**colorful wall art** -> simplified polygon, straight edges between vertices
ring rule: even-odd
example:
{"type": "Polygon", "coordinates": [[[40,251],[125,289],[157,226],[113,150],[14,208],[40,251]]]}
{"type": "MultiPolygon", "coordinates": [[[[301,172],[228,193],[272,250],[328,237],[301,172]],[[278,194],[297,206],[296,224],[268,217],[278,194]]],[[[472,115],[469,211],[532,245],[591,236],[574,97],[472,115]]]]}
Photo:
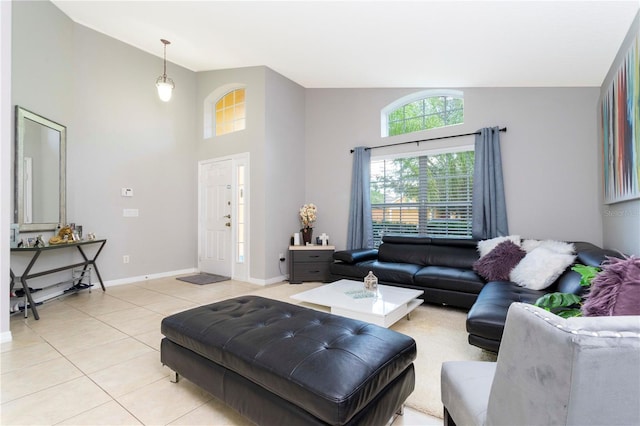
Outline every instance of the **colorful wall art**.
{"type": "Polygon", "coordinates": [[[608,204],[640,198],[640,50],[640,33],[636,37],[602,100],[601,110],[603,151],[604,191],[604,203],[608,204]]]}

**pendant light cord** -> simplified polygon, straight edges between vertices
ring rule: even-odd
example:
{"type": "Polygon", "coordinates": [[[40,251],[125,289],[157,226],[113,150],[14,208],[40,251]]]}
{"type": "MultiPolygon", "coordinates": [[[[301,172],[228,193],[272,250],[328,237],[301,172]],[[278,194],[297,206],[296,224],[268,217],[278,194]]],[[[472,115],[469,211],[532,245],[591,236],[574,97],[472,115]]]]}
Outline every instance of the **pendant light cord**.
{"type": "Polygon", "coordinates": [[[164,63],[163,74],[163,81],[167,82],[166,81],[166,48],[169,43],[170,45],[170,41],[163,39],[161,39],[161,41],[164,45],[164,58],[163,65],[164,63]]]}

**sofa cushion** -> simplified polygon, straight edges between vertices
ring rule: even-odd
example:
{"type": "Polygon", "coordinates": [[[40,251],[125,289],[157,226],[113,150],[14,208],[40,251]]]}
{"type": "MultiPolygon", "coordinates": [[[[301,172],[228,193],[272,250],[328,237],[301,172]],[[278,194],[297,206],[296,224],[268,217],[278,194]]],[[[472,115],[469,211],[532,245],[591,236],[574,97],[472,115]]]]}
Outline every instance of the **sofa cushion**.
{"type": "Polygon", "coordinates": [[[496,362],[474,361],[447,361],[442,364],[441,371],[441,399],[444,406],[457,425],[485,425],[486,414],[490,393],[491,386],[496,368],[496,362]]]}
{"type": "Polygon", "coordinates": [[[384,243],[379,246],[378,253],[378,261],[390,263],[405,263],[425,266],[427,263],[428,254],[430,247],[429,245],[384,243]]]}
{"type": "Polygon", "coordinates": [[[478,255],[475,249],[476,243],[474,240],[451,239],[444,239],[432,238],[430,244],[392,243],[384,242],[379,246],[378,260],[384,262],[417,264],[415,265],[426,266],[433,265],[472,269],[473,263],[478,259],[478,255]]]}
{"type": "Polygon", "coordinates": [[[377,258],[378,253],[378,249],[357,249],[355,250],[350,250],[338,251],[333,254],[334,261],[335,260],[341,261],[349,264],[353,264],[367,260],[372,260],[377,258]]]}
{"type": "Polygon", "coordinates": [[[606,249],[601,249],[588,243],[574,243],[576,247],[576,251],[577,255],[576,262],[588,266],[599,266],[609,257],[620,257],[622,254],[618,251],[606,249]]]}
{"type": "Polygon", "coordinates": [[[544,291],[548,293],[553,292],[569,293],[579,295],[583,295],[587,288],[580,285],[581,277],[579,273],[572,270],[568,269],[560,276],[552,286],[546,288],[544,291]]]}
{"type": "Polygon", "coordinates": [[[415,284],[426,287],[466,293],[478,294],[484,285],[484,281],[474,272],[467,269],[436,266],[428,266],[421,269],[415,274],[414,279],[415,284]]]}
{"type": "Polygon", "coordinates": [[[378,279],[379,281],[392,283],[396,282],[409,284],[414,282],[414,275],[422,268],[418,265],[403,263],[392,263],[386,262],[374,261],[370,263],[370,269],[378,279]]]}
{"type": "Polygon", "coordinates": [[[487,281],[508,281],[511,270],[525,257],[526,253],[517,245],[510,241],[504,241],[497,246],[488,254],[482,257],[474,263],[473,268],[479,275],[487,281]]]}
{"type": "Polygon", "coordinates": [[[468,312],[466,324],[467,331],[471,334],[489,339],[498,341],[501,339],[509,306],[514,302],[521,302],[532,304],[546,293],[545,291],[538,291],[520,287],[510,282],[495,281],[486,284],[478,296],[477,301],[468,312]]]}
{"type": "Polygon", "coordinates": [[[433,237],[431,237],[412,234],[413,235],[399,234],[385,234],[382,238],[382,243],[412,244],[419,244],[423,245],[432,244],[433,237]]]}
{"type": "Polygon", "coordinates": [[[358,280],[362,280],[368,273],[369,271],[373,270],[373,265],[376,260],[369,260],[361,262],[354,264],[350,264],[342,262],[335,262],[330,265],[330,270],[332,275],[339,277],[346,277],[358,280]]]}
{"type": "Polygon", "coordinates": [[[447,267],[467,269],[471,270],[473,268],[473,264],[477,261],[479,257],[474,244],[468,245],[433,245],[430,250],[428,256],[426,266],[443,266],[447,267]]]}

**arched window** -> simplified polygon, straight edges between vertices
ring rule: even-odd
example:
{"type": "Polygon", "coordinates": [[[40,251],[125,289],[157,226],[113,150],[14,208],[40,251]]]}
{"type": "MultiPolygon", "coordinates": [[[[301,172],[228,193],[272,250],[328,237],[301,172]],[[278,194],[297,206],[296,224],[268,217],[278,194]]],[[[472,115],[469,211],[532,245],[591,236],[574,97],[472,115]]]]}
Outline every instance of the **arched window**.
{"type": "Polygon", "coordinates": [[[218,100],[215,105],[215,135],[217,136],[245,129],[246,123],[245,92],[245,88],[240,88],[227,93],[218,100]]]}
{"type": "Polygon", "coordinates": [[[417,92],[399,99],[386,106],[381,112],[381,128],[383,137],[397,135],[464,123],[464,107],[463,92],[455,90],[427,90],[425,91],[417,92]]]}
{"type": "Polygon", "coordinates": [[[205,99],[204,106],[204,138],[209,138],[213,136],[218,136],[246,129],[246,100],[245,85],[235,84],[231,84],[220,87],[213,92],[205,99]]]}

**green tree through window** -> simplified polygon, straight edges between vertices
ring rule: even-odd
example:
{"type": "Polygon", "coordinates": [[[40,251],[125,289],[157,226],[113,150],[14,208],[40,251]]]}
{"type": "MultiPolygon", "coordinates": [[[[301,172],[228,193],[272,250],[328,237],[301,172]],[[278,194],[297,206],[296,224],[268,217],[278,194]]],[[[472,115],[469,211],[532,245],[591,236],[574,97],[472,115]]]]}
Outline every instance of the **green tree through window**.
{"type": "Polygon", "coordinates": [[[392,136],[464,123],[464,101],[462,92],[450,90],[428,90],[409,95],[394,102],[383,109],[383,136],[392,136]]]}
{"type": "Polygon", "coordinates": [[[474,151],[464,151],[414,157],[375,159],[371,161],[371,199],[375,246],[379,246],[383,234],[388,233],[415,234],[467,238],[471,237],[471,211],[474,159],[474,151]]]}

